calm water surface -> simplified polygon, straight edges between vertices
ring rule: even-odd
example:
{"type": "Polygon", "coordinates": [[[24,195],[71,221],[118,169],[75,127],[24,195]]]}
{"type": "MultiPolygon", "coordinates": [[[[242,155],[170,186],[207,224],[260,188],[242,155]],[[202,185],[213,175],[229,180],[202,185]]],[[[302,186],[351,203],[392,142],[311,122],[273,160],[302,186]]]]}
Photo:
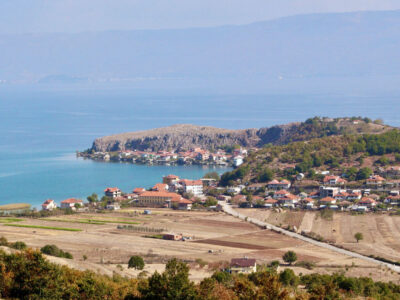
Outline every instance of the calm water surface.
{"type": "MultiPolygon", "coordinates": [[[[228,128],[256,128],[296,121],[301,121],[313,116],[367,116],[371,118],[383,118],[387,124],[399,126],[400,120],[397,115],[400,108],[400,95],[225,95],[212,95],[201,93],[159,93],[155,92],[87,90],[83,91],[59,91],[45,92],[37,90],[0,90],[0,203],[27,202],[37,206],[49,197],[59,201],[69,197],[85,197],[94,191],[101,194],[105,186],[117,186],[127,192],[138,186],[148,187],[160,181],[161,177],[171,173],[189,178],[198,178],[210,170],[199,167],[169,166],[141,166],[129,164],[101,163],[75,158],[74,151],[89,148],[94,138],[115,133],[148,129],[180,123],[187,123],[228,128]]],[[[227,169],[216,169],[220,174],[227,169]]]]}

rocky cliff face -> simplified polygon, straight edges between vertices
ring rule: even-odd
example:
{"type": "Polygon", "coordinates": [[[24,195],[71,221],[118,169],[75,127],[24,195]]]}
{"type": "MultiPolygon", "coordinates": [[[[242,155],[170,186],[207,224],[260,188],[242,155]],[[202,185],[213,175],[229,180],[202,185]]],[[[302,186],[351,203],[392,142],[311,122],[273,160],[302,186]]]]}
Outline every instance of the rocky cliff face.
{"type": "Polygon", "coordinates": [[[248,147],[257,145],[260,140],[257,134],[258,129],[234,130],[222,129],[211,127],[182,124],[161,128],[138,132],[125,133],[99,138],[94,141],[92,148],[96,151],[113,151],[133,149],[142,150],[152,149],[152,151],[178,149],[179,150],[187,150],[196,147],[200,147],[206,149],[211,149],[220,146],[237,144],[248,147]]]}
{"type": "Polygon", "coordinates": [[[336,119],[324,119],[314,118],[301,123],[292,123],[284,125],[279,125],[267,128],[255,129],[231,130],[205,126],[199,126],[187,124],[183,124],[137,132],[124,133],[100,138],[96,139],[93,144],[92,149],[98,151],[141,150],[150,150],[154,151],[163,150],[188,150],[196,147],[200,147],[206,149],[213,149],[225,145],[232,145],[237,144],[246,147],[260,147],[269,143],[277,145],[286,144],[293,141],[307,140],[324,136],[337,135],[344,133],[379,133],[389,128],[388,126],[369,123],[360,120],[354,121],[348,118],[336,119]]]}

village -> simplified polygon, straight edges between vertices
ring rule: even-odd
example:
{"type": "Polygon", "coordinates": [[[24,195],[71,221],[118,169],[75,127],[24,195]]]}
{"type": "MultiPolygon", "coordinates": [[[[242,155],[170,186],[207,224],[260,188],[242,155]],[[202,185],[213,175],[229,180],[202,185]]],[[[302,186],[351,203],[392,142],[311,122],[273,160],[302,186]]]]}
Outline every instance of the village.
{"type": "MultiPolygon", "coordinates": [[[[269,209],[277,208],[284,209],[319,210],[326,209],[340,211],[371,212],[376,211],[389,211],[397,209],[400,202],[399,181],[386,179],[380,175],[372,175],[364,181],[359,183],[358,187],[354,188],[354,184],[347,187],[348,183],[346,179],[336,175],[331,175],[326,171],[322,181],[316,182],[303,181],[303,174],[299,174],[291,181],[284,179],[274,179],[265,183],[240,184],[224,187],[218,186],[218,174],[214,173],[214,178],[204,178],[195,180],[187,179],[182,179],[175,175],[168,175],[163,177],[161,182],[156,184],[148,190],[142,187],[137,187],[129,192],[123,192],[117,187],[106,187],[102,199],[88,197],[88,204],[81,199],[72,198],[61,201],[60,209],[69,209],[82,211],[90,209],[100,209],[117,210],[123,207],[150,207],[168,208],[182,210],[218,208],[218,201],[224,201],[230,203],[233,207],[269,209]]],[[[42,210],[52,210],[58,207],[54,200],[48,199],[42,205],[42,210]]],[[[400,168],[390,167],[387,172],[400,172],[400,168]]]]}
{"type": "Polygon", "coordinates": [[[127,150],[112,152],[94,152],[90,150],[83,152],[77,152],[78,156],[95,160],[109,162],[125,162],[129,163],[153,165],[153,164],[164,165],[202,165],[225,166],[231,166],[236,167],[241,165],[244,159],[249,153],[257,150],[257,148],[246,149],[238,146],[236,147],[225,147],[228,149],[218,149],[215,151],[211,151],[200,148],[194,148],[187,151],[153,151],[127,150]]]}

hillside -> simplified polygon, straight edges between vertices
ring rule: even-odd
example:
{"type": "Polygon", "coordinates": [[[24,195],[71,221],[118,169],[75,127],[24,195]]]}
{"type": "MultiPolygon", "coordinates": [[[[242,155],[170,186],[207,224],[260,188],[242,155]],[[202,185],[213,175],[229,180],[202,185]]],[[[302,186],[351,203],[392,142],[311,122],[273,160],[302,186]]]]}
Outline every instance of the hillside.
{"type": "Polygon", "coordinates": [[[287,83],[294,79],[305,78],[324,78],[331,81],[333,77],[398,76],[400,68],[400,37],[398,33],[400,26],[400,11],[364,12],[301,15],[245,25],[171,30],[150,30],[87,32],[72,34],[55,33],[12,35],[0,35],[0,42],[2,50],[0,60],[0,79],[6,82],[66,83],[73,84],[95,82],[127,82],[131,84],[149,82],[155,84],[170,83],[173,78],[178,81],[193,79],[197,82],[235,79],[238,84],[246,77],[246,84],[265,85],[265,79],[282,79],[287,83]]]}
{"type": "Polygon", "coordinates": [[[294,142],[286,145],[272,146],[265,147],[256,152],[250,154],[239,168],[231,172],[225,173],[222,177],[221,184],[226,185],[231,184],[236,180],[247,182],[261,182],[270,180],[271,172],[280,177],[284,177],[289,179],[300,172],[311,178],[315,176],[316,170],[330,170],[342,173],[346,173],[349,178],[353,180],[360,168],[364,168],[367,166],[383,166],[389,164],[397,164],[400,160],[400,132],[397,128],[378,134],[364,134],[360,135],[352,134],[330,136],[303,141],[294,142]]]}
{"type": "Polygon", "coordinates": [[[391,127],[373,123],[369,119],[351,118],[340,118],[336,119],[324,118],[314,118],[300,123],[292,123],[284,125],[279,125],[267,128],[255,129],[232,130],[203,126],[184,124],[177,125],[144,131],[125,133],[99,138],[94,141],[92,148],[95,151],[141,150],[151,149],[152,151],[165,150],[187,150],[192,148],[199,147],[206,149],[214,149],[226,145],[238,145],[246,147],[261,147],[267,144],[282,145],[290,142],[307,140],[320,137],[343,134],[372,133],[380,133],[391,127]]]}

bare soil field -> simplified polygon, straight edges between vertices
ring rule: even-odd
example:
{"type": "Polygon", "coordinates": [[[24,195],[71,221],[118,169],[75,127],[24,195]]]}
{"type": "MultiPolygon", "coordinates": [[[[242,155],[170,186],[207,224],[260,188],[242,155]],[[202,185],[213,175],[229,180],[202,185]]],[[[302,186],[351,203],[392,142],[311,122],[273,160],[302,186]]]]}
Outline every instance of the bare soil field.
{"type": "Polygon", "coordinates": [[[334,212],[332,219],[323,218],[319,212],[300,212],[291,211],[275,212],[267,210],[249,209],[240,209],[240,212],[246,215],[263,220],[272,224],[284,227],[288,225],[297,227],[298,231],[313,232],[321,236],[327,241],[331,241],[350,250],[366,255],[373,255],[382,257],[396,261],[400,261],[400,216],[390,216],[386,214],[366,213],[368,214],[353,215],[346,212],[334,212]],[[358,244],[353,235],[360,231],[363,235],[363,239],[358,244]],[[296,226],[300,219],[300,225],[296,226]]]}
{"type": "MultiPolygon", "coordinates": [[[[86,213],[37,219],[24,219],[16,224],[21,225],[72,228],[81,230],[76,232],[48,229],[6,226],[8,224],[0,224],[0,236],[6,237],[10,242],[23,241],[31,248],[40,248],[47,244],[54,244],[63,250],[69,252],[74,256],[72,260],[50,257],[51,261],[78,269],[88,269],[110,275],[115,272],[125,276],[137,276],[140,272],[126,267],[131,255],[142,255],[146,263],[145,271],[151,275],[155,270],[162,272],[167,261],[174,256],[191,264],[191,279],[197,281],[211,274],[219,266],[235,257],[249,257],[256,258],[259,264],[266,264],[274,260],[282,261],[281,257],[287,250],[294,250],[298,256],[298,260],[315,262],[316,268],[310,272],[334,272],[341,270],[364,276],[371,276],[378,280],[392,280],[398,282],[400,278],[398,274],[393,274],[384,269],[369,263],[332,252],[272,231],[261,229],[256,226],[220,212],[186,212],[167,209],[152,209],[152,215],[144,215],[138,210],[131,209],[107,213],[86,213]],[[186,241],[172,241],[146,237],[157,233],[122,229],[118,229],[117,226],[130,226],[136,228],[161,229],[165,232],[179,233],[193,238],[186,241]],[[202,268],[195,262],[199,258],[209,264],[202,268]],[[88,260],[83,259],[84,254],[88,260]]],[[[305,217],[310,224],[311,219],[309,213],[285,215],[268,211],[244,210],[243,212],[282,222],[286,221],[301,228],[305,217]]],[[[399,228],[400,224],[397,220],[387,225],[391,228],[399,228]]],[[[358,245],[366,244],[374,236],[365,234],[365,240],[358,245]]],[[[295,271],[304,274],[309,271],[303,268],[294,267],[295,271]]],[[[396,245],[395,235],[387,246],[396,245]]],[[[353,235],[352,231],[345,237],[345,241],[353,235]]],[[[314,231],[316,223],[311,226],[314,231]]]]}

